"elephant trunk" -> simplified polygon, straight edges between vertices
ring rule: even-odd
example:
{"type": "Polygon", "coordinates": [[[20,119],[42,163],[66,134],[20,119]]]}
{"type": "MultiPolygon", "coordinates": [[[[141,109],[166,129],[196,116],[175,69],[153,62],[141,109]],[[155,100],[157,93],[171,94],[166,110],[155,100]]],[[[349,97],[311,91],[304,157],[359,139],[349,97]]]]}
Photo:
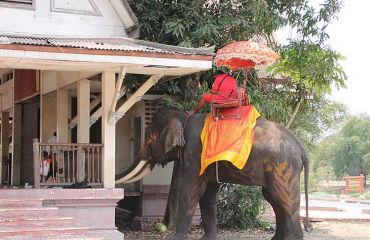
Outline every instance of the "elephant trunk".
{"type": "Polygon", "coordinates": [[[173,170],[171,184],[170,190],[169,194],[165,213],[163,222],[167,227],[169,230],[174,231],[176,230],[176,226],[179,204],[179,198],[180,200],[179,193],[179,189],[182,179],[182,162],[180,161],[175,161],[173,168],[173,170]]]}

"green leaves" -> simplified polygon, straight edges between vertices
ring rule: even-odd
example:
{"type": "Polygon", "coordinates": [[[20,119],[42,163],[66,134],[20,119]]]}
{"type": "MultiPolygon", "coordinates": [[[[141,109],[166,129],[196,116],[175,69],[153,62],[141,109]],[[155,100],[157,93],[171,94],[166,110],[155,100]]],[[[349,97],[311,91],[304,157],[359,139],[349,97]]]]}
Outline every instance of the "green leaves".
{"type": "Polygon", "coordinates": [[[165,24],[165,32],[166,34],[170,34],[176,36],[176,38],[180,39],[184,38],[185,34],[185,28],[184,24],[181,20],[178,20],[174,21],[170,21],[165,24]]]}
{"type": "Polygon", "coordinates": [[[353,116],[347,120],[341,128],[339,132],[327,138],[324,142],[314,153],[319,152],[325,152],[325,154],[319,154],[314,158],[314,162],[317,162],[317,166],[323,162],[329,163],[330,166],[338,178],[341,178],[345,175],[357,175],[361,174],[368,175],[370,171],[370,117],[366,116],[362,117],[357,117],[353,116]]]}
{"type": "Polygon", "coordinates": [[[223,184],[220,191],[218,195],[218,202],[217,209],[220,209],[217,213],[217,217],[219,226],[229,228],[244,229],[261,226],[261,223],[258,218],[260,214],[264,208],[264,203],[262,195],[260,188],[256,187],[252,187],[237,185],[227,184],[223,184]]]}
{"type": "Polygon", "coordinates": [[[321,46],[317,44],[310,44],[303,42],[292,42],[289,44],[280,48],[281,60],[271,67],[271,70],[276,73],[280,73],[292,79],[293,83],[298,84],[303,84],[305,88],[319,94],[324,93],[331,93],[331,85],[334,84],[337,88],[344,87],[346,78],[344,71],[338,62],[344,58],[341,55],[328,47],[321,46]]]}

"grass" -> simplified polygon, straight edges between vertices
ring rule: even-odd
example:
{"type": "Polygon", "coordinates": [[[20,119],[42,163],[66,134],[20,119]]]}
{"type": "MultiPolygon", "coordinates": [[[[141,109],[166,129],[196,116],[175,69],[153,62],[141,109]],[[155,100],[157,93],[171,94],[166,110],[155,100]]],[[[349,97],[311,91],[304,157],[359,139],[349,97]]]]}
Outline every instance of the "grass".
{"type": "MultiPolygon", "coordinates": [[[[319,192],[309,192],[310,196],[322,196],[335,194],[337,196],[335,197],[340,197],[341,193],[337,192],[333,193],[334,192],[327,192],[321,191],[319,192]]],[[[352,192],[353,193],[349,193],[348,196],[352,198],[358,198],[362,195],[360,193],[352,192]]],[[[370,199],[370,191],[368,191],[364,193],[364,195],[366,199],[370,199]]],[[[301,193],[304,194],[304,192],[301,193]]]]}
{"type": "Polygon", "coordinates": [[[366,199],[370,199],[370,192],[367,192],[364,194],[366,199]]]}
{"type": "Polygon", "coordinates": [[[360,193],[349,193],[348,195],[353,198],[359,198],[360,197],[360,193]]]}
{"type": "MultiPolygon", "coordinates": [[[[315,191],[313,192],[309,192],[310,195],[327,195],[331,193],[327,192],[323,192],[315,191]]],[[[304,192],[305,191],[301,191],[302,195],[304,192]]]]}

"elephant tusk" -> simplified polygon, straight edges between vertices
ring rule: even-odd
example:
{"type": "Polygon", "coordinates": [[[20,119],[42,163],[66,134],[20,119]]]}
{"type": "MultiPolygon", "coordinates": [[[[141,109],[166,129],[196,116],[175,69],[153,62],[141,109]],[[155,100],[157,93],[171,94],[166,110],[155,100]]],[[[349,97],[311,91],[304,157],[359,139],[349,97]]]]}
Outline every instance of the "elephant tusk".
{"type": "Polygon", "coordinates": [[[132,183],[140,180],[146,176],[151,172],[149,162],[142,170],[142,171],[132,178],[124,182],[121,182],[125,184],[129,183],[132,183]]]}
{"type": "Polygon", "coordinates": [[[138,164],[131,172],[119,179],[117,179],[115,183],[117,184],[118,183],[122,183],[130,179],[136,175],[142,170],[144,166],[144,165],[148,162],[141,160],[138,164]]]}

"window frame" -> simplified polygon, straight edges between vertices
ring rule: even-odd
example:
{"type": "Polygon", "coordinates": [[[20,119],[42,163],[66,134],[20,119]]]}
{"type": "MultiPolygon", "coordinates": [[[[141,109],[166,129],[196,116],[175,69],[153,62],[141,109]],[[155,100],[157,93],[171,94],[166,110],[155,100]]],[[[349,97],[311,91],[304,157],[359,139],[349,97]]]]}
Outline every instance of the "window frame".
{"type": "Polygon", "coordinates": [[[24,9],[35,10],[36,0],[32,0],[32,4],[25,4],[14,2],[0,2],[0,7],[16,8],[20,9],[24,9]]]}

